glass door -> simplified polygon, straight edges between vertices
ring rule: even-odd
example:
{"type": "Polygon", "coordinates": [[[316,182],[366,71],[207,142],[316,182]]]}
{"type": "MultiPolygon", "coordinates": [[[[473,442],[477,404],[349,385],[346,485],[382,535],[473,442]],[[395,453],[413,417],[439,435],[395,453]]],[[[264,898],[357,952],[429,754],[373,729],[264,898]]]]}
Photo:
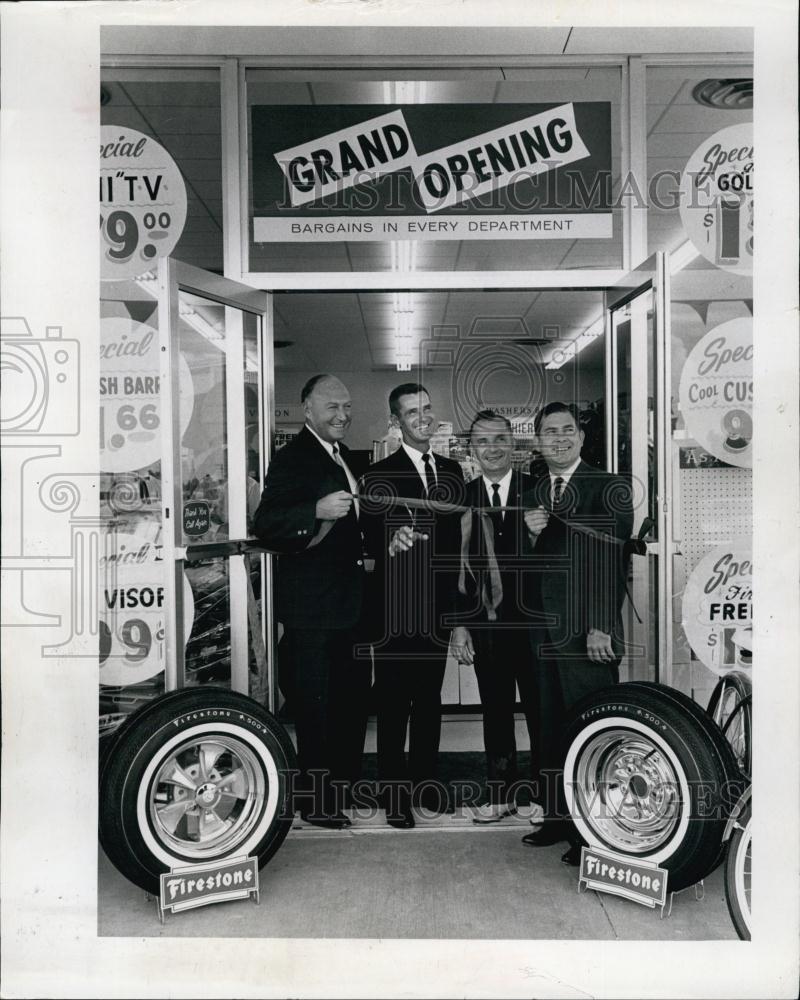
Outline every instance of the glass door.
{"type": "Polygon", "coordinates": [[[631,485],[634,507],[633,533],[646,540],[646,553],[631,557],[624,620],[628,650],[622,665],[622,679],[671,682],[669,595],[671,591],[669,561],[662,557],[668,536],[669,474],[664,437],[669,403],[665,385],[666,358],[665,257],[657,253],[606,292],[606,374],[608,409],[606,440],[608,469],[624,477],[631,485]]]}
{"type": "Polygon", "coordinates": [[[266,638],[272,634],[268,557],[248,543],[249,521],[259,501],[267,461],[272,407],[272,351],[270,295],[171,259],[159,265],[160,386],[163,418],[161,476],[165,617],[165,690],[209,682],[225,685],[273,707],[272,659],[266,638]]]}

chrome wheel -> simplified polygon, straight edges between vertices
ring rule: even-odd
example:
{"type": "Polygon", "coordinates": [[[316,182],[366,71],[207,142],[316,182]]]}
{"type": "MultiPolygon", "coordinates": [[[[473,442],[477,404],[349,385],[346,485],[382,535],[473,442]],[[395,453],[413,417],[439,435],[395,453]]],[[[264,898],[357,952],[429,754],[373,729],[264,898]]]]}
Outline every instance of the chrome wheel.
{"type": "Polygon", "coordinates": [[[652,852],[666,843],[674,834],[680,822],[681,800],[679,782],[675,767],[663,749],[644,735],[621,729],[610,729],[599,732],[583,747],[576,771],[576,802],[582,818],[611,849],[633,854],[652,852]]]}
{"type": "Polygon", "coordinates": [[[211,737],[188,740],[173,750],[159,767],[151,786],[148,801],[148,818],[154,835],[167,849],[198,860],[221,856],[243,842],[257,823],[263,811],[267,790],[263,766],[252,749],[245,742],[227,736],[215,735],[211,737]]]}

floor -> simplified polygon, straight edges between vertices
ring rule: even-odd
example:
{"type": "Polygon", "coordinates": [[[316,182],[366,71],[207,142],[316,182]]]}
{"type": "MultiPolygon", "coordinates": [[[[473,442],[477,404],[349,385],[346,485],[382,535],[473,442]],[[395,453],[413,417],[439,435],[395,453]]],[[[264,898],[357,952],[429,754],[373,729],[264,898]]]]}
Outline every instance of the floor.
{"type": "Polygon", "coordinates": [[[520,837],[531,828],[524,812],[488,828],[475,826],[467,814],[419,819],[416,829],[398,832],[386,826],[382,817],[357,817],[348,831],[324,831],[297,823],[276,855],[260,873],[261,902],[244,901],[228,902],[167,916],[161,926],[155,902],[117,872],[102,853],[99,860],[98,901],[99,936],[172,937],[448,938],[452,939],[737,940],[725,903],[721,867],[706,880],[704,898],[697,900],[694,888],[675,895],[670,916],[620,898],[591,891],[578,893],[577,869],[565,867],[559,859],[566,845],[532,849],[521,844],[520,837]]]}

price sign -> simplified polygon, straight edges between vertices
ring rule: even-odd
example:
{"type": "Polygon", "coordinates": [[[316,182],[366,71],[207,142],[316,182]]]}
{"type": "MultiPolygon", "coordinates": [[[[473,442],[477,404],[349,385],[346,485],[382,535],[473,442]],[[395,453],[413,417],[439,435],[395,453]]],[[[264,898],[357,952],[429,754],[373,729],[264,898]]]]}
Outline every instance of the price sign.
{"type": "Polygon", "coordinates": [[[751,666],[752,639],[753,567],[750,540],[742,538],[716,547],[707,553],[694,568],[687,581],[682,602],[682,623],[688,642],[699,660],[716,673],[722,674],[732,669],[751,666]]]}
{"type": "MultiPolygon", "coordinates": [[[[101,320],[100,373],[100,469],[107,473],[128,472],[145,468],[159,461],[161,456],[161,406],[158,339],[157,332],[149,326],[118,317],[111,317],[101,320]]],[[[194,392],[190,370],[183,356],[179,354],[180,408],[180,431],[183,436],[193,411],[194,392]]]]}
{"type": "Polygon", "coordinates": [[[719,325],[707,333],[694,347],[684,363],[679,384],[679,402],[689,433],[709,453],[726,464],[747,468],[752,467],[753,345],[752,321],[748,319],[735,319],[719,325]]]}
{"type": "Polygon", "coordinates": [[[134,277],[150,270],[159,258],[168,256],[177,244],[186,221],[187,200],[184,180],[175,162],[163,147],[151,137],[132,129],[118,126],[102,126],[100,149],[100,232],[101,280],[116,280],[134,277]]]}
{"type": "Polygon", "coordinates": [[[685,232],[700,253],[714,265],[741,274],[752,274],[754,245],[753,234],[754,161],[753,156],[753,124],[741,124],[722,129],[704,141],[689,158],[680,184],[680,215],[685,232]]]}
{"type": "MultiPolygon", "coordinates": [[[[140,683],[164,670],[164,566],[159,547],[145,534],[117,533],[108,540],[111,546],[100,558],[100,599],[99,646],[100,684],[110,686],[124,686],[140,683]]],[[[183,590],[185,636],[190,634],[194,616],[193,592],[184,576],[183,590]]]]}

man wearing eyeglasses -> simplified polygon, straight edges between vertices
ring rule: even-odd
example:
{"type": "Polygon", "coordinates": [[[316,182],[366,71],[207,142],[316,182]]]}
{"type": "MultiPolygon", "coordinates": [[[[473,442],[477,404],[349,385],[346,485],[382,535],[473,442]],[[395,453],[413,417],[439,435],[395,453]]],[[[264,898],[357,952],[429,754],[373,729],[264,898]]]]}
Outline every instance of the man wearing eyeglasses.
{"type": "Polygon", "coordinates": [[[620,544],[630,537],[633,519],[630,487],[624,479],[588,465],[580,456],[584,438],[574,406],[555,401],[541,409],[534,420],[535,442],[545,465],[534,463],[535,481],[524,502],[529,508],[524,517],[533,551],[531,574],[527,574],[526,605],[533,613],[531,635],[537,691],[538,714],[532,749],[544,819],[542,827],[522,838],[529,846],[546,846],[568,839],[572,844],[561,860],[577,866],[581,855],[573,825],[567,820],[561,780],[561,741],[566,713],[583,696],[618,682],[618,669],[623,647],[621,612],[627,571],[620,544]]]}

